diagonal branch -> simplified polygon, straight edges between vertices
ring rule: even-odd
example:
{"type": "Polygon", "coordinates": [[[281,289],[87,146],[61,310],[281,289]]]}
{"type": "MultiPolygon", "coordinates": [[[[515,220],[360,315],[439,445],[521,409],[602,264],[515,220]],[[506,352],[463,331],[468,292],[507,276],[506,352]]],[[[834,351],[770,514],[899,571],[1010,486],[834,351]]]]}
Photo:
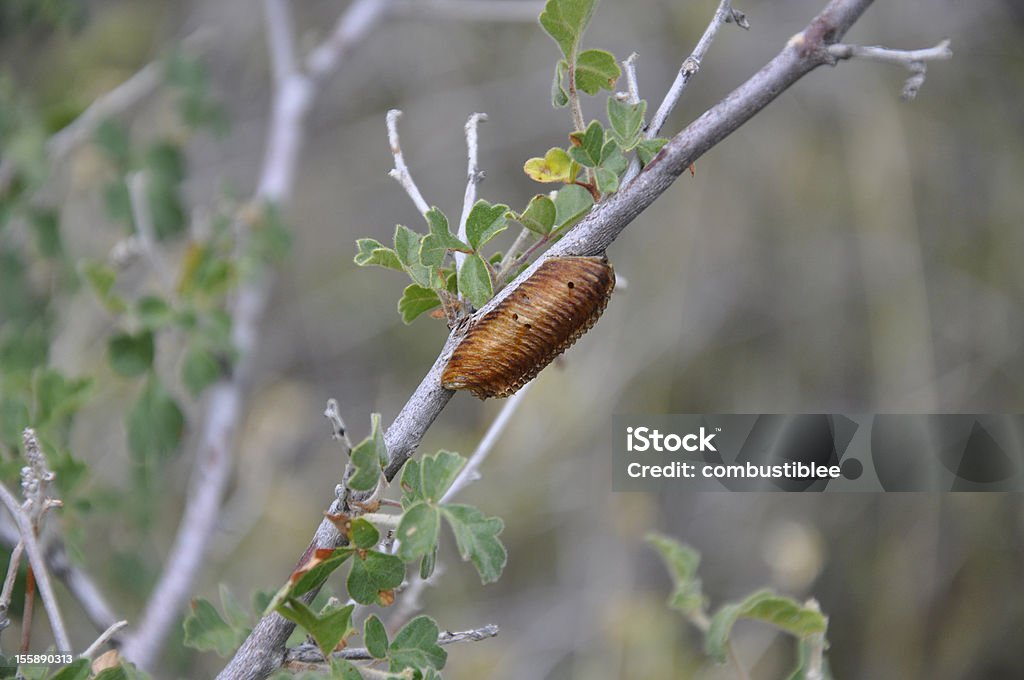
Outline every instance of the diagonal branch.
{"type": "MultiPolygon", "coordinates": [[[[467,229],[467,223],[468,217],[476,200],[478,186],[483,180],[486,175],[479,169],[478,156],[478,124],[488,120],[486,113],[472,113],[465,124],[468,162],[467,169],[467,182],[457,237],[464,242],[468,244],[467,229]]],[[[465,253],[456,251],[454,254],[457,271],[461,271],[462,264],[466,257],[465,253]]]]}
{"type": "MultiPolygon", "coordinates": [[[[842,37],[871,4],[871,0],[832,0],[816,18],[784,46],[781,52],[753,76],[675,136],[637,177],[604,203],[598,206],[563,238],[477,313],[482,316],[499,304],[548,257],[566,255],[596,255],[604,251],[633,220],[662,194],[689,165],[750,119],[806,74],[821,66],[836,62],[827,49],[842,37]]],[[[390,458],[384,472],[387,479],[392,480],[415,451],[426,431],[455,393],[441,387],[440,377],[459,338],[457,329],[447,339],[436,361],[384,435],[390,458]]],[[[225,680],[240,678],[253,679],[267,677],[283,659],[283,645],[294,626],[276,613],[261,620],[219,678],[225,680]]],[[[332,522],[323,520],[300,564],[317,548],[335,548],[344,539],[332,522]]],[[[348,499],[346,493],[331,505],[329,514],[345,511],[348,499]]]]}

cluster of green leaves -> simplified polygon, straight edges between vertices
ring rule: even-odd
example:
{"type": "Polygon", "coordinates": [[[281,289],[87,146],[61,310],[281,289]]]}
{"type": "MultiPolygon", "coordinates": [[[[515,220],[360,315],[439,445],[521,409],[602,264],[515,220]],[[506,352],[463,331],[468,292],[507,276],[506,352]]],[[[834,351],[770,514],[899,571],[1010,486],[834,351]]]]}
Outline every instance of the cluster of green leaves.
{"type": "Polygon", "coordinates": [[[502,268],[504,258],[502,252],[482,253],[482,247],[507,228],[512,220],[545,241],[552,241],[590,210],[594,202],[589,192],[581,186],[566,186],[553,197],[536,195],[521,213],[510,210],[508,206],[479,200],[472,207],[466,221],[466,243],[451,233],[447,217],[434,206],[425,215],[428,233],[418,233],[403,225],[396,225],[392,249],[371,238],[358,239],[354,262],[360,266],[376,266],[405,272],[412,280],[399,301],[398,310],[404,322],[409,323],[422,314],[443,305],[446,313],[461,306],[459,296],[477,308],[482,307],[525,262],[511,258],[512,267],[502,268]],[[455,252],[465,253],[466,257],[458,273],[449,255],[455,252]]]}
{"type": "MultiPolygon", "coordinates": [[[[674,582],[674,590],[668,600],[668,605],[698,625],[705,634],[705,652],[718,663],[726,662],[731,633],[736,622],[742,619],[771,624],[794,637],[797,642],[797,665],[787,680],[803,680],[807,677],[811,646],[816,643],[824,646],[828,619],[816,606],[803,605],[791,598],[779,595],[769,590],[759,590],[740,601],[723,604],[709,620],[707,613],[708,600],[703,592],[698,573],[700,554],[695,550],[669,537],[651,533],[646,539],[660,554],[674,582]]],[[[826,659],[823,665],[824,679],[832,678],[826,659]]]]}
{"type": "Polygon", "coordinates": [[[401,480],[403,514],[395,535],[400,541],[398,555],[407,562],[421,560],[420,574],[424,579],[430,576],[436,562],[441,519],[446,520],[452,530],[462,559],[472,561],[484,584],[497,581],[507,561],[507,552],[498,537],[504,527],[503,521],[496,517],[488,517],[476,507],[464,504],[442,503],[442,498],[467,462],[460,454],[447,451],[440,451],[433,455],[423,457],[421,461],[411,460],[406,463],[401,480]]]}
{"type": "Polygon", "coordinates": [[[548,0],[539,18],[542,27],[558,45],[564,57],[557,62],[552,87],[552,102],[557,108],[571,105],[570,93],[579,90],[593,96],[601,90],[612,90],[621,73],[613,53],[598,49],[581,50],[582,38],[596,6],[598,0],[548,0]],[[569,78],[569,93],[563,86],[569,78]]]}
{"type": "Polygon", "coordinates": [[[485,260],[480,249],[495,236],[507,228],[509,206],[480,200],[471,209],[466,222],[466,243],[451,233],[447,217],[436,206],[425,213],[429,232],[422,235],[403,225],[397,225],[391,249],[373,239],[367,238],[357,240],[358,251],[354,262],[361,266],[379,266],[407,273],[413,282],[405,290],[398,304],[398,310],[404,322],[409,323],[419,315],[445,303],[450,305],[460,294],[476,306],[482,306],[493,293],[496,260],[485,260]],[[450,264],[447,256],[453,252],[461,252],[467,255],[461,270],[456,274],[454,265],[450,264]]]}
{"type": "MultiPolygon", "coordinates": [[[[570,147],[549,149],[545,156],[529,159],[524,166],[525,173],[537,182],[558,182],[585,186],[598,197],[618,191],[619,182],[629,163],[626,154],[635,152],[641,164],[647,165],[667,141],[663,139],[646,139],[644,133],[645,100],[630,104],[613,95],[608,98],[607,109],[608,129],[596,120],[570,134],[570,147]]],[[[621,72],[614,56],[610,52],[596,49],[581,50],[582,38],[596,5],[596,0],[548,0],[540,19],[541,26],[558,45],[563,55],[556,65],[552,89],[552,102],[555,107],[573,106],[575,119],[579,115],[578,92],[595,95],[602,90],[613,91],[621,72]]],[[[575,123],[581,127],[583,123],[580,117],[575,123]]]]}
{"type": "MultiPolygon", "coordinates": [[[[468,505],[440,502],[466,463],[466,458],[456,453],[442,450],[419,461],[409,460],[404,467],[401,479],[403,513],[395,535],[401,541],[398,556],[405,562],[421,561],[420,572],[423,578],[429,577],[435,564],[442,516],[452,528],[462,559],[473,562],[484,584],[498,580],[507,559],[507,552],[498,537],[504,527],[500,518],[486,516],[477,508],[468,505]]],[[[350,489],[363,492],[375,489],[388,462],[388,455],[381,428],[379,414],[371,414],[371,434],[354,448],[351,455],[353,473],[345,483],[350,489]]]]}

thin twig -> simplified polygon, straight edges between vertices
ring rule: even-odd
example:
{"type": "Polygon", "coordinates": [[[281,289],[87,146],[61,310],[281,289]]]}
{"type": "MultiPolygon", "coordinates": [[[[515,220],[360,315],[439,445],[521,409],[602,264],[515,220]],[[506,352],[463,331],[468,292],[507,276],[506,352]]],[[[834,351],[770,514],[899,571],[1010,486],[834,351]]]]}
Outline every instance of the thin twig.
{"type": "Polygon", "coordinates": [[[346,456],[350,455],[353,448],[346,426],[340,412],[340,408],[337,400],[333,398],[329,398],[323,415],[330,421],[331,425],[332,438],[342,442],[346,450],[346,456]]]}
{"type": "Polygon", "coordinates": [[[21,558],[24,551],[24,541],[18,540],[11,553],[7,572],[4,581],[2,591],[0,591],[0,630],[6,629],[10,622],[7,613],[9,608],[17,575],[19,570],[21,558]]]}
{"type": "Polygon", "coordinates": [[[504,255],[497,269],[496,281],[499,287],[512,270],[513,261],[515,261],[517,252],[522,249],[533,233],[524,227],[517,236],[508,250],[504,255]]]}
{"type": "MultiPolygon", "coordinates": [[[[44,537],[41,544],[48,568],[53,576],[61,580],[74,598],[81,604],[86,615],[97,630],[103,630],[117,620],[109,604],[89,575],[69,561],[62,541],[50,533],[49,537],[44,537]]],[[[16,526],[5,516],[0,519],[0,543],[13,550],[20,542],[20,535],[16,526]]],[[[13,577],[9,571],[8,578],[13,577]]],[[[4,601],[0,596],[0,602],[4,601]]]]}
{"type": "Polygon", "coordinates": [[[634,51],[628,58],[622,61],[623,70],[625,74],[627,86],[627,93],[626,102],[629,104],[637,104],[640,100],[636,66],[636,62],[638,58],[638,54],[634,51]]]}
{"type": "Polygon", "coordinates": [[[727,639],[726,642],[726,650],[730,665],[732,666],[735,671],[738,680],[750,680],[750,677],[745,668],[739,659],[731,639],[727,639]]]}
{"type": "MultiPolygon", "coordinates": [[[[218,381],[209,390],[205,421],[201,429],[188,500],[170,553],[135,631],[126,641],[122,653],[141,668],[153,667],[170,630],[174,626],[200,572],[220,515],[221,503],[230,478],[234,438],[244,412],[245,393],[258,335],[259,324],[268,303],[271,276],[266,272],[239,287],[231,308],[232,338],[238,357],[231,375],[218,381]]],[[[316,83],[338,67],[353,44],[370,32],[388,7],[388,0],[358,0],[346,9],[328,40],[313,51],[307,63],[308,75],[298,70],[296,55],[283,52],[294,47],[293,40],[277,33],[291,28],[290,19],[278,20],[289,15],[286,0],[266,0],[268,43],[276,79],[264,158],[254,203],[282,204],[288,201],[293,190],[304,133],[305,118],[317,92],[316,83]]],[[[240,252],[249,230],[238,229],[240,252]]]]}
{"type": "Polygon", "coordinates": [[[480,478],[479,469],[491,452],[495,444],[521,403],[533,382],[533,380],[525,385],[504,403],[501,409],[465,465],[438,503],[447,503],[467,486],[480,478]]]}
{"type": "Polygon", "coordinates": [[[952,59],[953,54],[950,48],[950,40],[946,39],[932,48],[916,50],[897,50],[875,46],[864,46],[844,44],[835,44],[828,46],[828,53],[837,60],[846,60],[854,58],[871,60],[902,65],[911,72],[903,87],[902,98],[907,101],[915,98],[926,77],[927,61],[952,59]]]}
{"type": "Polygon", "coordinates": [[[80,658],[90,658],[105,644],[115,635],[128,624],[127,620],[122,620],[116,622],[111,625],[104,631],[99,636],[80,656],[80,658]]]}
{"type": "Polygon", "coordinates": [[[743,28],[750,28],[743,15],[733,11],[730,0],[722,0],[719,5],[711,21],[692,52],[682,64],[675,79],[652,118],[647,128],[646,135],[648,139],[656,137],[666,122],[690,81],[699,70],[704,59],[721,26],[728,21],[733,21],[743,28]]]}
{"type": "Polygon", "coordinates": [[[394,168],[389,172],[389,176],[398,181],[414,203],[418,211],[425,215],[430,208],[415,183],[405,162],[401,148],[399,135],[397,127],[397,123],[402,114],[401,110],[393,109],[387,113],[386,122],[389,142],[394,161],[394,168]]]}
{"type": "MultiPolygon", "coordinates": [[[[645,139],[652,139],[657,137],[691,80],[697,73],[719,30],[724,23],[733,22],[745,29],[749,29],[749,24],[742,13],[732,9],[730,0],[721,0],[711,21],[705,30],[691,54],[684,60],[673,82],[646,128],[645,139]]],[[[620,183],[624,185],[636,177],[640,170],[640,159],[634,155],[620,183]]]]}
{"type": "Polygon", "coordinates": [[[4,484],[0,481],[0,501],[5,505],[17,524],[38,588],[42,600],[53,632],[55,644],[59,652],[71,652],[71,646],[49,577],[43,553],[38,543],[31,519],[4,484]]]}
{"type": "MultiPolygon", "coordinates": [[[[476,202],[478,184],[486,177],[479,168],[478,157],[478,127],[480,122],[488,121],[487,114],[478,112],[470,115],[465,125],[465,130],[468,160],[467,167],[467,181],[462,212],[460,219],[458,231],[458,238],[468,244],[467,229],[467,220],[473,206],[476,202]]],[[[454,254],[457,271],[461,271],[462,266],[467,254],[457,251],[454,254]]]]}
{"type": "Polygon", "coordinates": [[[169,268],[157,243],[156,233],[147,193],[147,178],[145,172],[140,170],[129,174],[126,180],[129,191],[129,195],[133,219],[138,233],[139,241],[156,274],[161,286],[165,291],[169,291],[173,286],[173,279],[169,268]]]}

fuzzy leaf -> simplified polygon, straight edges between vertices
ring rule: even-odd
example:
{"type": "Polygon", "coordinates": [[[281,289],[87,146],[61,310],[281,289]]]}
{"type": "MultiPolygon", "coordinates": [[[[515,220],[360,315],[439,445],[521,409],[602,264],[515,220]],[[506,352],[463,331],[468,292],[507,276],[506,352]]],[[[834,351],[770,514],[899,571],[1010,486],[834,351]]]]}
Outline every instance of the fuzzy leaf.
{"type": "Polygon", "coordinates": [[[467,218],[466,226],[467,238],[473,250],[477,251],[496,235],[507,228],[507,218],[508,206],[503,204],[492,205],[484,200],[478,200],[473,206],[467,218]]]}
{"type": "Polygon", "coordinates": [[[457,453],[442,450],[433,455],[424,457],[421,462],[422,492],[424,499],[430,502],[437,502],[449,488],[466,463],[466,459],[457,453]]]}
{"type": "Polygon", "coordinates": [[[479,509],[472,506],[459,504],[445,504],[441,508],[455,535],[460,554],[464,560],[471,560],[478,572],[484,584],[497,581],[507,561],[506,549],[498,538],[504,527],[503,521],[496,517],[486,517],[479,509]]]}
{"type": "Polygon", "coordinates": [[[423,236],[402,225],[397,225],[394,237],[395,252],[404,269],[417,284],[429,288],[431,284],[430,269],[421,263],[420,256],[421,243],[423,236]]]}
{"type": "Polygon", "coordinates": [[[722,606],[712,618],[705,643],[707,653],[721,663],[725,661],[727,653],[727,645],[733,625],[741,618],[760,621],[772,624],[798,638],[803,638],[814,633],[824,633],[827,627],[827,618],[819,611],[809,607],[804,607],[791,598],[780,596],[770,591],[764,590],[752,594],[741,602],[722,606]]]}
{"type": "Polygon", "coordinates": [[[226,623],[211,603],[203,598],[197,598],[192,601],[191,611],[185,619],[183,624],[184,632],[184,644],[188,647],[202,651],[214,651],[222,657],[231,653],[244,639],[246,631],[233,628],[226,623]]]}
{"type": "Polygon", "coordinates": [[[364,266],[378,266],[403,272],[403,267],[395,250],[386,247],[374,239],[364,238],[356,240],[358,251],[354,258],[355,265],[364,266]]]}
{"type": "Polygon", "coordinates": [[[539,18],[541,26],[559,46],[564,56],[571,61],[574,57],[580,40],[594,11],[596,0],[548,0],[539,18]]]}
{"type": "Polygon", "coordinates": [[[486,264],[478,254],[473,254],[466,258],[461,269],[458,274],[458,287],[460,292],[477,308],[483,307],[493,294],[492,282],[486,264]]]}
{"type": "Polygon", "coordinates": [[[621,74],[621,70],[613,54],[604,50],[590,49],[580,53],[577,58],[575,75],[578,89],[590,95],[594,95],[603,89],[611,91],[621,74]]]}
{"type": "Polygon", "coordinates": [[[403,323],[408,324],[422,314],[440,305],[440,299],[435,291],[414,283],[406,287],[398,303],[398,311],[401,316],[403,323]]]}
{"type": "Polygon", "coordinates": [[[371,656],[377,659],[381,659],[386,658],[389,647],[389,643],[386,630],[380,619],[375,615],[370,615],[366,620],[364,624],[364,641],[371,656]]]}
{"type": "Polygon", "coordinates": [[[375,487],[380,477],[383,465],[387,463],[388,455],[380,425],[380,414],[375,413],[371,415],[371,434],[352,449],[351,461],[355,471],[346,483],[350,489],[358,491],[370,491],[375,487]]]}
{"type": "Polygon", "coordinates": [[[354,632],[351,623],[351,615],[354,608],[352,604],[342,607],[328,605],[318,614],[313,612],[304,602],[292,597],[287,603],[277,609],[278,613],[282,616],[301,626],[313,637],[322,653],[327,657],[332,653],[343,640],[354,632]]]}
{"type": "Polygon", "coordinates": [[[647,103],[642,100],[635,104],[620,101],[614,97],[609,97],[607,101],[607,112],[612,136],[622,148],[628,151],[635,147],[640,140],[647,103]]]}
{"type": "Polygon", "coordinates": [[[389,651],[389,671],[399,672],[405,668],[424,669],[430,668],[438,670],[443,669],[447,659],[447,652],[437,644],[439,630],[436,623],[429,616],[418,616],[405,625],[396,635],[391,643],[389,651]]]}
{"type": "Polygon", "coordinates": [[[647,542],[659,552],[675,584],[675,589],[668,601],[669,606],[685,614],[702,609],[705,603],[700,579],[696,576],[700,561],[700,553],[668,536],[652,533],[646,536],[647,542]]]}
{"type": "Polygon", "coordinates": [[[440,525],[440,517],[437,508],[422,501],[418,501],[405,510],[396,532],[396,536],[400,541],[398,555],[404,562],[411,562],[432,552],[437,545],[440,525]]]}
{"type": "Polygon", "coordinates": [[[378,604],[385,605],[389,604],[388,598],[394,594],[389,592],[401,585],[405,575],[405,567],[403,561],[397,556],[370,550],[356,552],[346,584],[349,596],[358,603],[366,605],[378,604]]]}
{"type": "Polygon", "coordinates": [[[637,156],[644,166],[648,165],[669,140],[662,138],[654,138],[641,141],[636,147],[637,156]]]}
{"type": "Polygon", "coordinates": [[[535,181],[543,183],[561,182],[566,183],[573,181],[574,177],[571,176],[572,160],[564,149],[555,147],[548,150],[543,158],[531,158],[524,165],[524,173],[535,181]]]}
{"type": "Polygon", "coordinates": [[[599,121],[592,121],[584,132],[575,132],[571,135],[574,145],[569,151],[571,158],[581,165],[591,168],[600,165],[604,143],[604,131],[599,121]]]}
{"type": "Polygon", "coordinates": [[[554,226],[556,217],[556,210],[554,202],[547,195],[537,195],[531,200],[523,214],[519,216],[518,221],[527,229],[542,236],[548,234],[554,226]]]}
{"type": "Polygon", "coordinates": [[[567,185],[559,190],[554,201],[556,209],[556,216],[555,225],[558,230],[572,225],[587,213],[593,205],[594,201],[589,191],[579,185],[567,185]]]}
{"type": "Polygon", "coordinates": [[[139,375],[147,371],[152,366],[155,350],[153,333],[147,330],[135,335],[124,333],[119,333],[108,340],[108,358],[112,368],[120,375],[129,377],[139,375]]]}

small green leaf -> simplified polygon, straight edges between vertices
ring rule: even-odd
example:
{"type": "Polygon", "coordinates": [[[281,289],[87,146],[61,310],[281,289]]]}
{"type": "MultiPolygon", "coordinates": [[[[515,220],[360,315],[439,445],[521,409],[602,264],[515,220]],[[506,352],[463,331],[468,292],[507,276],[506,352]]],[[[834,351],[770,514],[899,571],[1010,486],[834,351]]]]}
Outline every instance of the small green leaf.
{"type": "Polygon", "coordinates": [[[478,254],[473,254],[466,258],[458,275],[458,286],[460,293],[464,296],[477,308],[483,307],[493,294],[492,282],[486,264],[478,254]]]}
{"type": "Polygon", "coordinates": [[[420,252],[423,236],[402,225],[397,225],[394,237],[395,252],[403,267],[415,283],[427,288],[431,286],[432,280],[430,268],[422,264],[420,260],[420,252]]]}
{"type": "Polygon", "coordinates": [[[366,605],[378,604],[385,605],[389,604],[391,591],[401,585],[405,575],[405,567],[403,561],[397,556],[370,550],[357,551],[346,584],[349,596],[358,603],[366,605]]]}
{"type": "Polygon", "coordinates": [[[542,27],[555,41],[559,46],[564,56],[571,61],[575,55],[579,43],[592,15],[597,0],[548,0],[539,18],[542,27]]]}
{"type": "Polygon", "coordinates": [[[697,575],[700,559],[700,553],[670,537],[650,532],[646,537],[646,541],[659,552],[674,582],[674,591],[668,601],[669,606],[685,614],[704,609],[706,600],[702,592],[701,582],[697,575]]]}
{"type": "Polygon", "coordinates": [[[447,652],[437,644],[439,632],[436,622],[428,616],[418,616],[405,625],[396,635],[391,643],[389,651],[389,671],[399,672],[405,668],[422,669],[432,668],[438,670],[443,669],[447,659],[447,652]]]}
{"type": "Polygon", "coordinates": [[[213,651],[223,657],[228,655],[244,640],[245,631],[234,629],[225,622],[212,604],[204,598],[197,598],[192,601],[191,611],[184,621],[184,645],[202,651],[213,651]]]}
{"type": "Polygon", "coordinates": [[[154,374],[150,374],[143,391],[127,416],[127,424],[129,449],[138,460],[146,460],[152,457],[162,458],[177,452],[184,429],[184,417],[178,405],[154,374]]]}
{"type": "Polygon", "coordinates": [[[147,371],[152,365],[155,351],[153,333],[147,330],[135,335],[124,333],[119,333],[108,340],[108,357],[111,367],[120,375],[129,377],[139,375],[147,371]]]}
{"type": "Polygon", "coordinates": [[[164,299],[155,295],[147,295],[136,301],[135,312],[140,324],[145,328],[155,330],[165,327],[174,321],[175,317],[174,311],[164,299]]]}
{"type": "Polygon", "coordinates": [[[275,609],[290,597],[300,597],[306,593],[322,585],[330,575],[341,566],[354,553],[354,549],[349,547],[333,549],[320,549],[300,567],[293,572],[286,584],[265,603],[261,609],[264,616],[275,609]]]}
{"type": "Polygon", "coordinates": [[[448,220],[441,211],[433,206],[425,215],[430,227],[430,233],[423,238],[420,249],[420,262],[426,266],[438,267],[442,264],[447,253],[452,250],[463,252],[472,252],[472,248],[450,233],[448,220]]]}
{"type": "Polygon", "coordinates": [[[618,190],[619,181],[618,177],[615,173],[608,169],[603,167],[599,167],[595,169],[595,179],[598,190],[603,194],[613,193],[618,190]]]}
{"type": "Polygon", "coordinates": [[[354,258],[355,265],[364,266],[378,266],[403,272],[403,267],[396,252],[370,237],[356,240],[358,251],[354,258]]]}
{"type": "Polygon", "coordinates": [[[413,501],[418,500],[423,500],[422,483],[419,461],[411,458],[405,465],[401,479],[400,485],[404,492],[403,500],[408,499],[413,501]]]}
{"type": "Polygon", "coordinates": [[[571,176],[572,160],[564,149],[555,147],[548,150],[544,158],[530,158],[524,165],[524,173],[533,180],[542,183],[550,183],[557,182],[568,183],[576,179],[571,176]]]}
{"type": "Polygon", "coordinates": [[[496,235],[507,228],[507,218],[508,206],[503,204],[492,205],[486,201],[481,199],[474,204],[467,218],[466,226],[467,238],[473,249],[477,251],[496,235]]]}
{"type": "Polygon", "coordinates": [[[556,209],[556,218],[555,223],[557,229],[562,229],[574,224],[590,210],[594,203],[592,195],[583,187],[576,185],[567,185],[559,190],[554,201],[556,209]]]}
{"type": "Polygon", "coordinates": [[[613,90],[616,82],[621,74],[620,68],[613,54],[604,50],[590,49],[578,54],[576,68],[576,82],[578,89],[590,95],[595,95],[602,89],[613,90]]]}
{"type": "Polygon", "coordinates": [[[459,504],[444,504],[441,509],[450,524],[455,535],[459,551],[463,560],[471,560],[480,575],[482,583],[486,584],[497,581],[507,561],[506,549],[498,538],[504,527],[503,521],[496,517],[487,517],[478,509],[472,506],[459,504]]]}
{"type": "Polygon", "coordinates": [[[637,156],[644,166],[648,165],[669,140],[662,138],[654,138],[641,141],[636,147],[637,156]]]}
{"type": "Polygon", "coordinates": [[[438,502],[454,481],[466,463],[466,459],[457,453],[441,450],[435,454],[423,457],[421,462],[422,492],[424,499],[430,502],[438,502]]]}
{"type": "Polygon", "coordinates": [[[186,353],[181,370],[182,381],[193,397],[199,396],[204,390],[215,382],[221,376],[221,367],[212,353],[204,349],[193,347],[186,353]]]}
{"type": "Polygon", "coordinates": [[[575,132],[571,134],[574,145],[569,151],[571,158],[581,165],[591,168],[596,167],[600,164],[604,145],[604,129],[597,120],[591,122],[584,132],[575,132]]]}
{"type": "Polygon", "coordinates": [[[383,659],[387,656],[389,645],[386,629],[380,619],[375,615],[370,615],[366,620],[364,626],[364,640],[367,650],[371,656],[377,659],[383,659]]]}
{"type": "Polygon", "coordinates": [[[362,549],[369,549],[374,547],[380,540],[380,534],[376,527],[370,522],[363,518],[358,518],[351,521],[349,538],[352,545],[357,548],[362,549]]]}
{"type": "Polygon", "coordinates": [[[628,161],[621,151],[617,142],[612,139],[605,143],[601,153],[601,167],[613,172],[617,177],[622,175],[628,166],[628,161]]]}
{"type": "Polygon", "coordinates": [[[520,215],[518,221],[529,230],[542,236],[548,234],[554,226],[556,217],[556,209],[553,201],[547,195],[538,195],[533,197],[522,215],[520,215]]]}
{"type": "Polygon", "coordinates": [[[371,415],[371,434],[352,449],[351,460],[354,470],[352,476],[346,481],[346,485],[352,490],[361,491],[369,491],[374,489],[380,477],[383,465],[387,463],[387,451],[380,425],[380,414],[375,413],[371,415]]]}
{"type": "Polygon", "coordinates": [[[354,605],[339,607],[326,606],[319,614],[314,613],[305,603],[295,598],[290,598],[287,603],[277,609],[278,613],[302,627],[313,637],[324,656],[329,656],[336,649],[340,642],[351,634],[354,630],[351,625],[351,616],[354,605]]]}
{"type": "Polygon", "coordinates": [[[401,541],[397,555],[405,562],[411,562],[424,556],[433,551],[437,545],[440,525],[439,510],[423,501],[419,501],[409,507],[404,513],[396,531],[396,536],[401,541]]]}
{"type": "Polygon", "coordinates": [[[647,102],[642,100],[633,105],[610,96],[607,101],[607,112],[611,133],[622,149],[631,150],[640,142],[647,102]]]}
{"type": "Polygon", "coordinates": [[[721,663],[726,659],[728,642],[732,628],[736,621],[742,618],[770,623],[798,638],[802,638],[815,633],[824,633],[827,627],[827,618],[815,608],[805,607],[790,598],[780,596],[764,589],[749,596],[741,602],[722,606],[712,618],[705,642],[707,653],[721,663]]]}
{"type": "Polygon", "coordinates": [[[559,60],[556,64],[555,71],[551,87],[551,94],[552,104],[554,108],[563,108],[568,105],[569,101],[568,94],[563,85],[565,76],[568,66],[565,60],[559,60]]]}
{"type": "Polygon", "coordinates": [[[414,283],[406,287],[398,303],[398,311],[404,324],[408,324],[422,314],[431,310],[441,304],[437,292],[414,283]]]}

